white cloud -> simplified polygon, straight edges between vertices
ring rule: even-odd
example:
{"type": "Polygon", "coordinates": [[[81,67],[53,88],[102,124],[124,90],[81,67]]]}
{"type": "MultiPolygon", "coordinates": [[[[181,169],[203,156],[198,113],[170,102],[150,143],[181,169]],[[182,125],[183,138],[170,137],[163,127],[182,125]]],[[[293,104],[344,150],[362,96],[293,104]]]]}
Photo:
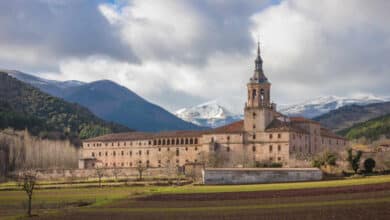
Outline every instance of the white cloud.
{"type": "Polygon", "coordinates": [[[307,0],[287,0],[275,5],[268,5],[266,1],[166,1],[134,0],[118,4],[71,1],[69,8],[66,4],[35,8],[32,4],[9,4],[16,9],[23,8],[23,19],[6,12],[13,11],[2,6],[4,19],[0,19],[0,49],[0,61],[9,65],[34,67],[35,72],[56,72],[53,67],[57,67],[59,73],[45,74],[51,78],[90,81],[102,79],[109,79],[125,86],[150,100],[171,110],[209,100],[216,99],[236,112],[241,114],[246,94],[246,83],[252,73],[256,37],[260,34],[265,73],[273,84],[272,91],[273,100],[279,103],[286,103],[323,95],[335,95],[344,96],[360,94],[387,95],[389,91],[390,27],[386,22],[389,18],[390,1],[342,1],[330,0],[322,2],[307,0]],[[42,21],[50,21],[45,27],[41,26],[42,21]],[[69,16],[70,12],[76,13],[74,17],[69,16]],[[23,29],[25,22],[30,28],[23,29]],[[59,12],[61,19],[55,19],[59,12]],[[53,6],[56,13],[52,14],[53,6]],[[77,11],[71,10],[75,6],[77,11]]]}

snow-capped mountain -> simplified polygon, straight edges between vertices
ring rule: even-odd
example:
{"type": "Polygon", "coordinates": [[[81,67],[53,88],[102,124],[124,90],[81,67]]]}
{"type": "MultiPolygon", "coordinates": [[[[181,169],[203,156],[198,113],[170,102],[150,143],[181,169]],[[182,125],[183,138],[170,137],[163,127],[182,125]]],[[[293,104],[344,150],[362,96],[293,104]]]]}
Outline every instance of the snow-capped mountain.
{"type": "Polygon", "coordinates": [[[278,111],[289,116],[303,116],[309,118],[313,118],[344,106],[356,104],[357,105],[364,105],[381,102],[390,101],[390,98],[386,98],[369,95],[364,96],[353,98],[342,97],[336,96],[330,96],[320,97],[295,104],[289,105],[279,105],[278,111]]]}
{"type": "Polygon", "coordinates": [[[26,82],[35,87],[49,94],[59,97],[63,98],[66,94],[66,90],[80,86],[86,84],[86,83],[79,81],[75,80],[63,81],[52,80],[46,79],[28,74],[19,71],[13,70],[7,70],[3,71],[6,72],[13,77],[21,81],[26,82]]]}
{"type": "Polygon", "coordinates": [[[226,108],[218,104],[217,101],[210,101],[193,107],[180,109],[175,112],[175,115],[184,120],[200,126],[207,127],[211,127],[213,128],[225,125],[241,119],[242,119],[242,115],[236,115],[227,110],[226,108]]]}

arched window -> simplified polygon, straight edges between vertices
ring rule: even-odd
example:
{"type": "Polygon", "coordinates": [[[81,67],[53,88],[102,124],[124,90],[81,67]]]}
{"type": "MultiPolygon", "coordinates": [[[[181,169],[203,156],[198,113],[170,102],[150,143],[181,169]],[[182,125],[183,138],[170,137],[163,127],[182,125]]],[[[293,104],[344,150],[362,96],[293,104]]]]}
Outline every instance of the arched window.
{"type": "Polygon", "coordinates": [[[254,88],[252,91],[252,99],[255,99],[256,95],[256,90],[254,88]]]}
{"type": "Polygon", "coordinates": [[[260,92],[260,102],[263,103],[264,101],[264,89],[261,89],[260,92]]]}

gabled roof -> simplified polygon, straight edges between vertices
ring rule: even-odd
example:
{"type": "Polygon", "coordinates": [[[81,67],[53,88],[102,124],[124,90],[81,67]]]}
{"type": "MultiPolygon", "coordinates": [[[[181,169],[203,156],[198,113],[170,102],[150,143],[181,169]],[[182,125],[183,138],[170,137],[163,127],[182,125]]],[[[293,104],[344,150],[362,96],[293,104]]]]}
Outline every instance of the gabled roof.
{"type": "Polygon", "coordinates": [[[283,131],[290,131],[300,133],[308,133],[308,132],[298,126],[294,125],[295,124],[287,121],[283,121],[276,119],[275,119],[267,126],[266,131],[274,132],[283,131]]]}
{"type": "Polygon", "coordinates": [[[207,132],[208,131],[161,131],[163,132],[158,132],[154,133],[150,132],[134,132],[116,133],[104,135],[92,138],[83,141],[85,142],[102,141],[102,142],[109,141],[113,141],[134,140],[141,140],[158,138],[163,137],[199,137],[203,134],[207,132]]]}
{"type": "Polygon", "coordinates": [[[291,117],[289,118],[291,122],[300,123],[307,123],[320,124],[319,122],[309,119],[302,117],[291,117]]]}
{"type": "Polygon", "coordinates": [[[345,140],[347,139],[334,133],[328,129],[324,128],[321,128],[321,136],[323,137],[327,137],[339,139],[345,140]]]}
{"type": "Polygon", "coordinates": [[[244,131],[244,120],[240,120],[224,126],[219,127],[209,131],[208,133],[240,133],[244,131]]]}

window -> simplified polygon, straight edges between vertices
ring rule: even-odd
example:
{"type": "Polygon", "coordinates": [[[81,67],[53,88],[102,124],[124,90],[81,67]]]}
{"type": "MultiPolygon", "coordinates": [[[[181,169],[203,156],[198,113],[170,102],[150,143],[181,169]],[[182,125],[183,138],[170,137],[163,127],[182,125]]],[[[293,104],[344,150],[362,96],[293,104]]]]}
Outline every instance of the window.
{"type": "Polygon", "coordinates": [[[270,157],[269,160],[272,161],[273,161],[273,157],[270,157]]]}
{"type": "Polygon", "coordinates": [[[105,152],[105,156],[108,156],[108,152],[105,152]]]}
{"type": "Polygon", "coordinates": [[[194,144],[198,144],[198,138],[195,138],[194,144]]]}
{"type": "Polygon", "coordinates": [[[153,140],[153,145],[157,145],[157,141],[155,140],[153,140]]]}
{"type": "Polygon", "coordinates": [[[255,152],[256,150],[256,148],[255,144],[252,148],[252,151],[255,152]]]}
{"type": "Polygon", "coordinates": [[[92,157],[95,157],[95,153],[93,151],[92,153],[92,157]]]}
{"type": "Polygon", "coordinates": [[[278,161],[281,161],[281,157],[278,157],[278,161]]]}
{"type": "Polygon", "coordinates": [[[148,143],[150,145],[153,143],[149,140],[148,143]]]}
{"type": "Polygon", "coordinates": [[[87,147],[91,146],[89,145],[91,144],[87,144],[87,147]]]}
{"type": "Polygon", "coordinates": [[[188,151],[188,147],[185,147],[185,151],[188,151]]]}
{"type": "Polygon", "coordinates": [[[188,144],[189,143],[187,137],[185,140],[185,144],[188,144]]]}
{"type": "Polygon", "coordinates": [[[132,156],[132,151],[131,152],[130,150],[129,155],[132,156]]]}
{"type": "Polygon", "coordinates": [[[256,139],[256,135],[254,133],[253,135],[253,139],[255,140],[256,139]]]}
{"type": "Polygon", "coordinates": [[[180,140],[180,144],[184,144],[184,139],[182,137],[180,140]]]}
{"type": "Polygon", "coordinates": [[[278,138],[280,139],[281,138],[281,134],[278,134],[278,138]]]}
{"type": "Polygon", "coordinates": [[[230,140],[230,136],[227,136],[227,140],[229,141],[230,140]]]}
{"type": "Polygon", "coordinates": [[[116,152],[114,150],[113,152],[113,156],[116,156],[116,152]]]}
{"type": "Polygon", "coordinates": [[[140,149],[139,152],[138,152],[140,156],[142,155],[142,151],[140,149]]]}
{"type": "Polygon", "coordinates": [[[161,145],[161,140],[159,138],[158,143],[158,145],[161,145]]]}
{"type": "Polygon", "coordinates": [[[132,163],[132,162],[129,163],[130,165],[131,168],[133,164],[132,163]]]}
{"type": "Polygon", "coordinates": [[[269,134],[269,139],[272,139],[273,137],[273,135],[271,134],[269,134]]]}
{"type": "Polygon", "coordinates": [[[146,165],[148,168],[150,163],[148,159],[146,162],[146,165]]]}
{"type": "Polygon", "coordinates": [[[124,165],[123,161],[121,164],[122,168],[124,165]]]}
{"type": "Polygon", "coordinates": [[[199,150],[197,149],[199,148],[195,147],[195,151],[199,150]]]}
{"type": "Polygon", "coordinates": [[[149,155],[149,150],[148,151],[147,149],[146,154],[149,155]]]}
{"type": "Polygon", "coordinates": [[[168,146],[167,151],[170,151],[170,148],[168,146]]]}
{"type": "Polygon", "coordinates": [[[254,119],[256,117],[256,113],[254,112],[252,114],[254,119]]]}
{"type": "Polygon", "coordinates": [[[228,147],[226,148],[227,152],[230,152],[230,147],[228,147]]]}
{"type": "Polygon", "coordinates": [[[269,147],[269,152],[272,152],[273,148],[273,146],[271,144],[269,147]]]}
{"type": "Polygon", "coordinates": [[[170,145],[170,139],[167,140],[167,145],[170,145]]]}
{"type": "Polygon", "coordinates": [[[281,151],[281,145],[278,145],[278,151],[281,151]]]}
{"type": "Polygon", "coordinates": [[[257,128],[256,127],[255,123],[254,125],[253,123],[253,129],[257,128]]]}
{"type": "Polygon", "coordinates": [[[166,144],[166,140],[164,138],[162,141],[162,145],[165,145],[166,144]]]}
{"type": "Polygon", "coordinates": [[[97,153],[100,155],[98,156],[101,156],[101,152],[97,153]]]}
{"type": "Polygon", "coordinates": [[[176,148],[176,156],[179,156],[179,148],[176,148]]]}
{"type": "Polygon", "coordinates": [[[117,146],[120,146],[120,143],[118,141],[117,146]]]}
{"type": "Polygon", "coordinates": [[[121,156],[124,156],[124,151],[121,151],[121,156]]]}
{"type": "Polygon", "coordinates": [[[190,144],[193,144],[193,139],[191,137],[190,142],[190,144]]]}
{"type": "Polygon", "coordinates": [[[256,95],[256,90],[254,88],[252,91],[252,99],[255,99],[256,95]]]}
{"type": "Polygon", "coordinates": [[[158,148],[159,153],[161,150],[161,148],[158,148]]]}

